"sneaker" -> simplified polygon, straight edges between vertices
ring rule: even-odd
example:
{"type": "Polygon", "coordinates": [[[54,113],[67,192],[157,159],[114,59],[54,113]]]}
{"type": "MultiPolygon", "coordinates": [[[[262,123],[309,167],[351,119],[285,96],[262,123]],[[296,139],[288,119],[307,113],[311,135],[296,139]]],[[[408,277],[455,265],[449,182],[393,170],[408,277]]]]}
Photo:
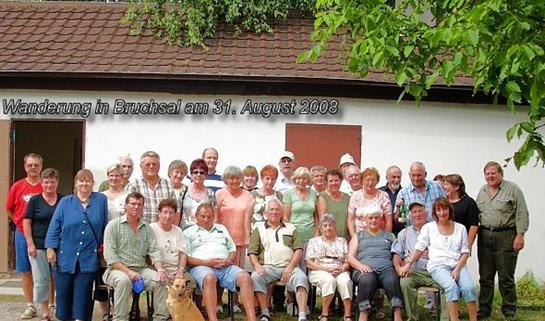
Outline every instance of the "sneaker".
{"type": "Polygon", "coordinates": [[[37,316],[37,312],[35,307],[33,306],[27,306],[24,312],[22,313],[20,318],[23,319],[31,319],[37,316]]]}
{"type": "Polygon", "coordinates": [[[271,321],[271,319],[270,315],[267,315],[263,314],[259,320],[262,321],[271,321]]]}
{"type": "Polygon", "coordinates": [[[224,310],[223,311],[223,307],[222,305],[218,305],[216,309],[217,314],[218,313],[223,314],[224,310]]]}
{"type": "Polygon", "coordinates": [[[240,313],[242,312],[241,308],[239,304],[235,303],[234,305],[233,303],[233,312],[236,313],[240,313]]]}

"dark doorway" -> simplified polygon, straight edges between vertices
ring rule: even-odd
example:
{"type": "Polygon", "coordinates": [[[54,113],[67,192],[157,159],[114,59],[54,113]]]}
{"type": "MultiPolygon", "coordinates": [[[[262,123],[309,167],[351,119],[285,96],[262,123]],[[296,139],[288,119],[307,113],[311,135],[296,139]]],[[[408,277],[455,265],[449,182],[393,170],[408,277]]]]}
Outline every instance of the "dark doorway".
{"type": "MultiPolygon", "coordinates": [[[[32,152],[40,154],[44,160],[44,168],[51,167],[59,170],[60,174],[59,187],[58,186],[59,193],[66,195],[72,193],[73,179],[76,172],[83,167],[84,159],[84,149],[85,121],[64,121],[60,120],[44,121],[21,121],[15,120],[11,122],[10,142],[11,146],[10,175],[10,182],[12,183],[26,176],[23,165],[23,160],[25,155],[32,152]]],[[[10,226],[9,248],[8,246],[9,269],[14,269],[15,265],[14,248],[13,249],[14,226],[10,226]]]]}
{"type": "Polygon", "coordinates": [[[341,155],[349,153],[353,156],[356,163],[360,166],[361,152],[361,133],[362,127],[357,125],[335,125],[313,124],[298,124],[288,123],[286,126],[286,148],[295,154],[296,161],[298,166],[305,166],[309,168],[315,165],[322,165],[328,168],[338,168],[341,155]]]}

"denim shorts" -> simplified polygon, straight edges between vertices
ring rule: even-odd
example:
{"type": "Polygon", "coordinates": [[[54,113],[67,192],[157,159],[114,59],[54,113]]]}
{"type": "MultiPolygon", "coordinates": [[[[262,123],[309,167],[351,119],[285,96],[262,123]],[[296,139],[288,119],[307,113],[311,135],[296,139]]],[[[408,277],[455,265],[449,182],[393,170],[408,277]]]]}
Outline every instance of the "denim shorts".
{"type": "Polygon", "coordinates": [[[231,265],[224,268],[219,269],[211,268],[207,266],[198,266],[191,268],[190,273],[196,280],[199,289],[202,291],[203,283],[205,276],[212,273],[216,276],[219,285],[223,288],[225,288],[232,292],[237,292],[237,287],[236,283],[238,274],[242,272],[247,273],[239,267],[235,265],[231,265]]]}
{"type": "Polygon", "coordinates": [[[31,267],[28,255],[27,243],[25,238],[22,232],[16,229],[15,234],[15,239],[16,269],[16,273],[31,272],[31,267]]]}

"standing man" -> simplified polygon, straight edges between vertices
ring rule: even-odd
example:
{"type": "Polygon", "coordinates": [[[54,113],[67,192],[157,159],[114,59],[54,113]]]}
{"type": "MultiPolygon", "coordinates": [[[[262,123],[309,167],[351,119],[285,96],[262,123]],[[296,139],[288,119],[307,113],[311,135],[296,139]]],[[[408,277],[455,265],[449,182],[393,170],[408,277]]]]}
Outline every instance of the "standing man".
{"type": "Polygon", "coordinates": [[[204,149],[202,155],[202,159],[206,162],[208,169],[207,177],[204,182],[205,186],[212,189],[215,192],[225,186],[225,184],[222,179],[222,176],[216,173],[216,168],[218,160],[218,156],[219,156],[218,152],[215,148],[209,147],[204,149]]]}
{"type": "MultiPolygon", "coordinates": [[[[427,212],[427,222],[432,221],[432,215],[433,203],[437,198],[446,196],[446,195],[439,183],[434,181],[426,180],[427,173],[424,164],[418,161],[411,164],[409,172],[409,175],[411,183],[406,187],[400,190],[397,196],[396,206],[398,209],[402,201],[405,205],[409,205],[414,202],[418,202],[424,204],[427,212]]],[[[412,224],[410,215],[407,219],[406,226],[410,226],[412,224]]]]}
{"type": "Polygon", "coordinates": [[[168,198],[175,198],[174,192],[170,185],[168,180],[160,177],[159,175],[160,165],[160,157],[155,151],[148,151],[143,153],[140,159],[140,165],[142,174],[142,178],[136,179],[131,183],[126,186],[126,190],[130,192],[140,192],[144,197],[144,207],[142,215],[142,222],[149,224],[157,221],[158,206],[161,200],[168,198]]]}
{"type": "Polygon", "coordinates": [[[217,313],[216,309],[217,299],[217,285],[227,289],[232,292],[240,291],[240,298],[246,314],[246,320],[256,321],[255,315],[252,282],[248,273],[234,264],[236,253],[236,246],[229,233],[223,225],[214,223],[214,212],[212,206],[208,203],[201,203],[198,207],[196,213],[196,224],[190,226],[184,232],[188,242],[188,264],[191,268],[190,272],[196,280],[199,288],[202,292],[204,304],[210,321],[217,321],[217,313]]]}
{"type": "Polygon", "coordinates": [[[386,177],[387,183],[383,186],[378,189],[385,191],[388,195],[390,200],[392,213],[394,213],[393,226],[392,232],[397,236],[400,231],[404,228],[404,224],[398,223],[398,214],[396,210],[396,204],[397,196],[401,188],[401,179],[402,173],[399,167],[394,165],[387,168],[386,173],[386,177]]]}
{"type": "Polygon", "coordinates": [[[340,191],[352,196],[353,193],[363,188],[362,183],[362,178],[360,170],[357,165],[349,165],[346,170],[346,175],[342,183],[346,182],[348,184],[341,184],[340,191]]]}
{"type": "Polygon", "coordinates": [[[153,313],[153,321],[165,321],[170,316],[166,304],[167,290],[164,285],[166,281],[166,275],[162,265],[161,251],[158,247],[153,229],[140,219],[144,206],[144,196],[136,191],[127,196],[125,203],[125,214],[109,222],[104,233],[104,258],[108,267],[103,277],[104,282],[114,288],[114,321],[125,321],[129,319],[129,313],[130,309],[129,300],[132,296],[133,288],[133,282],[143,280],[146,291],[153,294],[154,315],[153,313]],[[146,256],[150,258],[155,270],[147,267],[146,256]]]}
{"type": "Polygon", "coordinates": [[[21,319],[30,319],[36,317],[36,309],[33,302],[33,282],[30,262],[28,257],[26,240],[23,231],[23,220],[28,202],[32,196],[42,193],[43,189],[40,183],[40,175],[43,165],[43,158],[38,153],[30,153],[24,156],[24,169],[27,176],[14,183],[9,190],[6,205],[8,216],[16,224],[15,236],[16,272],[21,273],[22,279],[22,286],[25,298],[27,302],[27,307],[21,316],[21,319]]]}
{"type": "Polygon", "coordinates": [[[291,178],[295,169],[295,158],[293,153],[286,150],[281,155],[279,163],[279,176],[273,189],[283,194],[285,191],[294,187],[294,184],[291,178]]]}
{"type": "MultiPolygon", "coordinates": [[[[349,167],[353,165],[357,166],[352,156],[348,153],[341,155],[341,157],[339,163],[339,167],[343,175],[343,181],[342,179],[340,190],[343,192],[347,193],[347,191],[350,191],[350,185],[348,181],[348,176],[347,172],[349,167]]],[[[359,169],[358,167],[358,171],[359,173],[359,169]]]]}
{"type": "Polygon", "coordinates": [[[478,236],[478,254],[480,281],[479,307],[478,318],[482,319],[491,315],[494,292],[494,279],[497,272],[498,275],[500,291],[502,297],[502,311],[506,320],[516,320],[516,306],[517,300],[514,275],[518,253],[524,248],[524,235],[528,229],[529,221],[529,215],[523,193],[516,184],[503,179],[503,169],[497,162],[491,161],[484,166],[484,173],[486,184],[480,189],[476,201],[480,210],[480,226],[478,236]]]}

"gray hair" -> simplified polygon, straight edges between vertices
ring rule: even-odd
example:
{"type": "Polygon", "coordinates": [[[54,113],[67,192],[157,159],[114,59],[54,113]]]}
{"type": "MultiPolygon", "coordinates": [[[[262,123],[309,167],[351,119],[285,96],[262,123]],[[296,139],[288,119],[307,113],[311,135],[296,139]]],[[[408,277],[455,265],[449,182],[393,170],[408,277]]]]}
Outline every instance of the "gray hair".
{"type": "Polygon", "coordinates": [[[297,178],[301,178],[306,177],[309,181],[310,183],[311,176],[310,178],[310,173],[307,167],[298,167],[293,173],[291,179],[294,180],[297,178]]]}
{"type": "Polygon", "coordinates": [[[324,224],[328,222],[332,222],[334,225],[335,221],[335,217],[331,214],[328,213],[324,214],[320,220],[320,227],[323,227],[324,224]]]}
{"type": "Polygon", "coordinates": [[[235,166],[228,166],[225,170],[222,176],[222,181],[223,179],[224,183],[228,183],[226,181],[230,178],[234,177],[238,177],[242,179],[244,176],[243,172],[242,171],[239,167],[235,166]]]}
{"type": "Polygon", "coordinates": [[[282,203],[277,197],[273,196],[274,197],[270,197],[267,201],[266,199],[265,210],[265,212],[268,212],[270,204],[274,202],[280,205],[280,207],[282,207],[282,203]]]}
{"type": "Polygon", "coordinates": [[[147,151],[143,153],[140,158],[140,162],[143,162],[144,158],[149,157],[153,158],[160,159],[160,158],[159,154],[154,151],[147,151]]]}
{"type": "Polygon", "coordinates": [[[180,169],[185,173],[184,176],[187,175],[188,171],[188,169],[187,165],[184,161],[180,160],[173,160],[169,165],[167,173],[168,173],[168,177],[170,177],[175,169],[180,169]]]}

